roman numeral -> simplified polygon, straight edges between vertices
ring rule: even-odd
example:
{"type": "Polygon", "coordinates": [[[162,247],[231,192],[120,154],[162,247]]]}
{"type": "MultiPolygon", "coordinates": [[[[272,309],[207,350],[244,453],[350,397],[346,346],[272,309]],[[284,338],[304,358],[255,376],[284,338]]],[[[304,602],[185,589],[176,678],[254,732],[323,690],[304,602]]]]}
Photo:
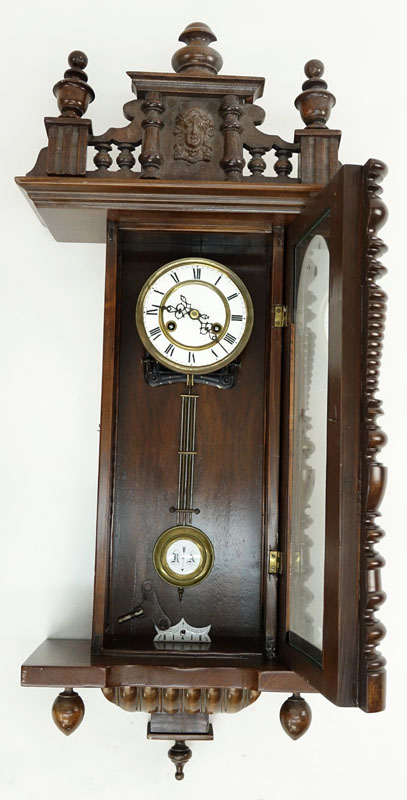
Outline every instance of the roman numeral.
{"type": "Polygon", "coordinates": [[[169,355],[170,359],[173,355],[175,350],[175,347],[171,344],[169,344],[165,350],[165,354],[169,355]]]}
{"type": "Polygon", "coordinates": [[[195,361],[195,355],[193,352],[189,351],[188,354],[188,362],[189,364],[193,363],[194,365],[195,361]]]}
{"type": "Polygon", "coordinates": [[[220,275],[217,280],[216,279],[215,286],[216,286],[222,277],[222,275],[220,275]]]}
{"type": "Polygon", "coordinates": [[[239,322],[243,321],[243,316],[241,315],[233,315],[232,313],[231,317],[231,321],[239,321],[239,322]]]}
{"type": "Polygon", "coordinates": [[[178,273],[174,272],[172,274],[171,272],[171,277],[172,277],[175,283],[179,283],[179,279],[177,274],[178,273]]]}
{"type": "Polygon", "coordinates": [[[193,273],[194,279],[198,279],[198,281],[201,277],[201,268],[199,267],[194,267],[193,269],[193,273]]]}
{"type": "Polygon", "coordinates": [[[161,334],[162,332],[159,326],[155,328],[150,330],[149,333],[150,337],[154,340],[158,338],[161,334]]]}
{"type": "Polygon", "coordinates": [[[164,292],[160,291],[161,290],[154,289],[154,292],[160,294],[160,295],[164,295],[164,292]]]}
{"type": "Polygon", "coordinates": [[[212,354],[217,358],[219,357],[217,353],[212,348],[211,350],[212,354]]]}
{"type": "Polygon", "coordinates": [[[227,297],[228,302],[229,301],[237,297],[238,295],[237,293],[233,293],[233,294],[227,297]]]}
{"type": "Polygon", "coordinates": [[[224,336],[224,340],[228,342],[229,344],[233,345],[236,341],[236,337],[235,337],[229,333],[228,333],[224,336]]]}
{"type": "Polygon", "coordinates": [[[156,308],[152,308],[154,309],[148,309],[146,312],[147,315],[158,315],[158,309],[156,308]]]}

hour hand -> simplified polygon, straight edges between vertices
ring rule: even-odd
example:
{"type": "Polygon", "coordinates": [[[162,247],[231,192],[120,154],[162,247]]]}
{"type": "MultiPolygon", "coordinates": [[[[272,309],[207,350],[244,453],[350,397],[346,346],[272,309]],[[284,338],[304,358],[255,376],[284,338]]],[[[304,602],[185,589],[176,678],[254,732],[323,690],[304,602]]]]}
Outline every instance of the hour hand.
{"type": "Polygon", "coordinates": [[[160,305],[152,304],[152,307],[157,308],[162,310],[166,310],[171,313],[175,313],[177,309],[173,306],[169,305],[169,306],[164,305],[160,305]]]}
{"type": "Polygon", "coordinates": [[[154,307],[162,310],[166,310],[167,312],[175,314],[176,318],[179,319],[185,316],[190,313],[191,309],[191,305],[187,301],[185,297],[181,295],[179,304],[178,302],[175,307],[171,305],[154,305],[154,307]]]}

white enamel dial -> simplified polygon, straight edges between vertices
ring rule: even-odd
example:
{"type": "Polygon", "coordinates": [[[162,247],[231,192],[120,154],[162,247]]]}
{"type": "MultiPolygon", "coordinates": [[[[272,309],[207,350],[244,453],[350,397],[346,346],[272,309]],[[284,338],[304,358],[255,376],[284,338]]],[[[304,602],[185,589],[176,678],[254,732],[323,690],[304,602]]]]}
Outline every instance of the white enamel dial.
{"type": "Polygon", "coordinates": [[[171,543],[166,552],[165,559],[168,566],[172,571],[178,575],[189,575],[196,571],[200,566],[202,561],[202,555],[196,543],[187,539],[177,539],[171,543]]]}
{"type": "Polygon", "coordinates": [[[231,362],[241,352],[248,340],[253,326],[253,309],[250,295],[239,277],[228,268],[216,262],[198,258],[187,258],[178,260],[165,265],[155,272],[144,285],[139,297],[136,310],[136,319],[138,331],[146,348],[159,362],[172,369],[186,373],[204,373],[216,370],[231,362]]]}

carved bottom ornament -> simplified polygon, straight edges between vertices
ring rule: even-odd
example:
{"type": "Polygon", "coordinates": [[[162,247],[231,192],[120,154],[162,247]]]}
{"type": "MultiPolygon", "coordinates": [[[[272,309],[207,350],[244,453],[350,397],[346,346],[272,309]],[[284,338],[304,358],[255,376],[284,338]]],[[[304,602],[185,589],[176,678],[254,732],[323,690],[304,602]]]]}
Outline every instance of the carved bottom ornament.
{"type": "Polygon", "coordinates": [[[163,712],[171,714],[181,712],[194,714],[200,712],[205,714],[224,713],[235,713],[244,709],[256,701],[261,693],[255,690],[231,688],[173,688],[130,686],[119,686],[121,687],[103,688],[102,691],[107,700],[115,704],[126,711],[133,712],[139,711],[150,713],[163,712]]]}

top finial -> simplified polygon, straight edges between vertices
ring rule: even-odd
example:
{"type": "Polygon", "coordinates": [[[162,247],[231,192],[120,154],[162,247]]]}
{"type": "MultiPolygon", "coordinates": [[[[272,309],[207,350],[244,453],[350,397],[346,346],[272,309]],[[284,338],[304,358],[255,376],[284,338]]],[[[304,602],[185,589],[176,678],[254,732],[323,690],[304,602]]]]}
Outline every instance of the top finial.
{"type": "Polygon", "coordinates": [[[331,111],[336,101],[334,95],[327,90],[327,82],[321,78],[324,73],[324,65],[320,60],[312,59],[305,64],[304,71],[307,79],[302,85],[303,92],[296,98],[295,105],[299,110],[306,127],[317,128],[324,128],[330,116],[331,111]]]}
{"type": "Polygon", "coordinates": [[[86,54],[78,49],[70,53],[68,57],[69,69],[65,71],[64,78],[55,85],[53,89],[54,94],[57,98],[58,106],[62,116],[81,117],[87,110],[89,103],[93,101],[95,96],[93,90],[88,84],[88,77],[84,70],[87,65],[88,61],[86,54]]]}
{"type": "Polygon", "coordinates": [[[185,42],[186,46],[178,50],[174,55],[172,59],[172,66],[177,73],[182,72],[186,72],[196,74],[208,73],[217,74],[220,70],[223,64],[223,60],[220,54],[216,50],[209,46],[212,42],[216,41],[216,37],[210,27],[203,23],[199,22],[195,22],[188,25],[179,37],[179,41],[185,42]]]}

